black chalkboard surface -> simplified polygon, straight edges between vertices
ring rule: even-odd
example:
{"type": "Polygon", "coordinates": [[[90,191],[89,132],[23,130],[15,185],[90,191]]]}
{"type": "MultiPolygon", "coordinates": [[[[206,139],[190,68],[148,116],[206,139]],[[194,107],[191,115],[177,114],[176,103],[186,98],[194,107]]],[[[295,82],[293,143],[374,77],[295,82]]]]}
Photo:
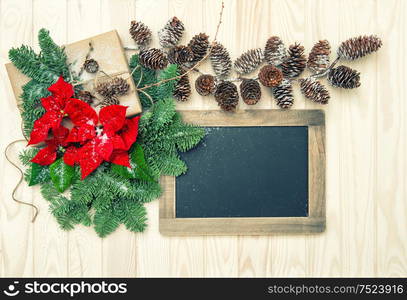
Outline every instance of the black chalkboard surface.
{"type": "Polygon", "coordinates": [[[308,217],[308,126],[250,126],[248,127],[206,127],[207,134],[204,140],[197,148],[181,155],[189,167],[188,172],[176,179],[175,197],[176,195],[175,212],[176,218],[205,218],[252,217],[308,217]]]}

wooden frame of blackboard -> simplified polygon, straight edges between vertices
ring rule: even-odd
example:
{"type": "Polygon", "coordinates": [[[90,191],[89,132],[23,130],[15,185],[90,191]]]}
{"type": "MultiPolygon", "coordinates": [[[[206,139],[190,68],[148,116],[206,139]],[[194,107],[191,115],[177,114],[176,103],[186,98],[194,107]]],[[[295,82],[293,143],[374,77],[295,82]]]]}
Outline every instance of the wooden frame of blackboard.
{"type": "Polygon", "coordinates": [[[252,110],[233,113],[225,113],[215,110],[211,111],[181,111],[183,118],[186,122],[202,126],[215,126],[219,127],[226,126],[234,127],[239,126],[308,126],[308,217],[295,217],[223,218],[176,218],[175,211],[176,200],[175,191],[176,178],[168,176],[163,177],[162,183],[165,191],[160,199],[159,216],[159,231],[165,235],[264,235],[276,233],[318,233],[324,231],[326,222],[325,187],[325,167],[326,163],[325,150],[325,116],[323,110],[252,110]]]}

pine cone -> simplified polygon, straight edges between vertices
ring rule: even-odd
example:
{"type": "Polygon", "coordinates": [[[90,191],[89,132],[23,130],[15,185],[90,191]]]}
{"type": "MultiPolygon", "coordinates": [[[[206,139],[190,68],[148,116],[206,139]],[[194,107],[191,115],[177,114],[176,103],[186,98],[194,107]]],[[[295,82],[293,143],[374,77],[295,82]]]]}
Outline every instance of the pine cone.
{"type": "Polygon", "coordinates": [[[130,86],[126,80],[120,77],[116,77],[110,82],[112,90],[114,91],[115,95],[123,95],[127,94],[130,88],[130,86]]]}
{"type": "Polygon", "coordinates": [[[99,65],[97,61],[93,59],[86,59],[83,65],[84,70],[89,73],[96,73],[99,69],[99,65]]]}
{"type": "Polygon", "coordinates": [[[140,64],[147,68],[155,70],[163,69],[168,65],[168,61],[164,53],[159,49],[153,48],[149,48],[151,49],[141,50],[139,54],[139,58],[140,64]]]}
{"type": "Polygon", "coordinates": [[[277,86],[272,89],[273,95],[275,98],[278,106],[285,109],[289,108],[293,105],[294,99],[293,95],[293,91],[291,82],[287,79],[283,79],[281,83],[277,86]]]}
{"type": "Polygon", "coordinates": [[[328,80],[333,86],[348,89],[356,88],[360,86],[360,74],[359,72],[348,67],[343,65],[336,68],[331,69],[329,73],[327,78],[328,80]]]}
{"type": "Polygon", "coordinates": [[[180,78],[176,84],[174,90],[173,95],[176,100],[183,102],[187,101],[191,94],[191,88],[189,79],[187,74],[180,78]]]}
{"type": "Polygon", "coordinates": [[[103,100],[97,105],[101,105],[99,106],[103,107],[111,105],[119,105],[120,103],[120,102],[117,95],[114,95],[110,97],[103,97],[103,100]]]}
{"type": "Polygon", "coordinates": [[[304,70],[306,66],[307,61],[303,53],[304,53],[304,47],[299,44],[295,44],[290,46],[288,52],[289,56],[286,59],[281,65],[283,73],[286,78],[294,78],[299,76],[304,70]]]}
{"type": "Polygon", "coordinates": [[[316,73],[321,73],[325,71],[329,66],[330,62],[330,45],[328,41],[326,40],[322,40],[320,41],[314,45],[309,55],[307,65],[309,69],[316,73]]]}
{"type": "Polygon", "coordinates": [[[286,49],[284,45],[284,44],[280,38],[276,36],[273,36],[268,39],[265,47],[264,56],[265,59],[268,64],[276,66],[280,65],[284,60],[286,56],[286,49]]]}
{"type": "Polygon", "coordinates": [[[95,88],[96,92],[105,98],[108,99],[115,97],[116,97],[116,92],[112,87],[111,81],[104,81],[106,82],[101,82],[97,84],[95,88]]]}
{"type": "Polygon", "coordinates": [[[239,97],[237,88],[235,84],[231,82],[227,81],[222,81],[216,86],[216,90],[214,95],[216,100],[223,111],[234,111],[236,108],[238,104],[239,97]]]}
{"type": "Polygon", "coordinates": [[[215,80],[214,76],[207,74],[203,74],[205,75],[201,75],[196,79],[195,84],[196,91],[201,95],[203,96],[207,96],[211,94],[215,91],[215,80]]]}
{"type": "Polygon", "coordinates": [[[236,59],[234,63],[234,67],[237,72],[241,74],[246,74],[251,72],[255,70],[262,62],[264,57],[263,56],[263,51],[259,48],[255,49],[253,49],[246,52],[236,59]]]}
{"type": "Polygon", "coordinates": [[[243,79],[240,85],[240,93],[243,100],[247,105],[253,105],[258,103],[261,97],[261,90],[260,85],[256,80],[252,79],[243,79]]]}
{"type": "Polygon", "coordinates": [[[93,94],[88,91],[82,90],[80,90],[77,94],[78,99],[79,99],[89,104],[89,105],[93,104],[95,96],[94,98],[93,94]]]}
{"type": "Polygon", "coordinates": [[[176,64],[181,65],[186,63],[192,61],[194,55],[192,51],[189,47],[181,45],[182,46],[176,46],[172,48],[168,51],[167,57],[169,62],[172,64],[176,64]]]}
{"type": "Polygon", "coordinates": [[[281,70],[278,68],[272,65],[265,65],[260,69],[259,76],[259,80],[262,84],[263,85],[267,87],[274,87],[280,84],[283,79],[283,75],[281,70]]]}
{"type": "Polygon", "coordinates": [[[144,23],[140,22],[132,21],[131,24],[129,31],[131,36],[138,46],[147,46],[151,41],[152,34],[151,31],[144,23]]]}
{"type": "Polygon", "coordinates": [[[229,54],[227,50],[222,44],[218,43],[216,43],[212,48],[210,56],[212,67],[216,75],[220,77],[227,77],[230,73],[232,66],[232,62],[229,54]]]}
{"type": "Polygon", "coordinates": [[[338,48],[337,55],[341,58],[350,60],[354,60],[376,51],[382,46],[382,41],[377,36],[371,35],[369,36],[361,36],[349,39],[346,41],[341,43],[340,47],[338,48]]]}
{"type": "Polygon", "coordinates": [[[165,48],[169,48],[175,46],[179,41],[182,36],[184,29],[184,24],[175,16],[169,20],[166,24],[163,29],[162,29],[158,32],[159,42],[161,46],[165,48]]]}
{"type": "Polygon", "coordinates": [[[194,55],[194,57],[190,63],[195,64],[204,58],[206,54],[209,47],[209,37],[205,33],[201,33],[199,34],[194,36],[191,40],[188,45],[191,49],[194,55]]]}
{"type": "Polygon", "coordinates": [[[308,78],[299,80],[301,91],[305,97],[317,103],[323,104],[327,104],[330,98],[330,96],[328,90],[318,81],[314,78],[310,77],[308,78]]]}

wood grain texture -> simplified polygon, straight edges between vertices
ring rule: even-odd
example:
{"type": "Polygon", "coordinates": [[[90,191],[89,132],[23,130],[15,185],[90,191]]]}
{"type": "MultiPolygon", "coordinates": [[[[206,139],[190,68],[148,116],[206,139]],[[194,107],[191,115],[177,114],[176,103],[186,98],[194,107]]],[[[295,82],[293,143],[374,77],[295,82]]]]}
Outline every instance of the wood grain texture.
{"type": "MultiPolygon", "coordinates": [[[[16,194],[21,199],[41,205],[40,219],[34,224],[30,224],[31,208],[13,203],[10,195],[19,174],[2,156],[0,160],[0,229],[0,276],[244,276],[407,276],[407,153],[406,93],[403,87],[407,66],[405,51],[407,44],[407,2],[400,0],[226,0],[224,18],[218,38],[229,50],[233,60],[247,49],[264,46],[265,40],[272,35],[278,35],[288,44],[301,41],[308,52],[318,39],[329,39],[334,53],[341,40],[360,34],[378,33],[385,43],[379,52],[357,61],[343,63],[361,71],[362,87],[348,92],[330,87],[331,101],[325,108],[326,117],[327,185],[327,228],[325,234],[312,236],[278,236],[242,237],[234,236],[212,237],[162,237],[158,230],[158,201],[148,204],[149,227],[144,234],[131,234],[123,229],[103,240],[96,237],[93,229],[81,227],[67,233],[59,232],[37,190],[23,185],[16,194]]],[[[60,1],[0,0],[0,104],[2,115],[0,119],[0,152],[11,141],[22,137],[19,128],[20,119],[3,65],[8,62],[7,53],[10,47],[25,44],[36,46],[37,29],[41,26],[51,27],[52,36],[59,42],[71,42],[117,28],[125,44],[133,45],[127,33],[127,24],[134,18],[143,21],[156,33],[170,17],[176,15],[183,20],[187,30],[181,43],[186,43],[195,33],[206,32],[213,37],[217,21],[220,1],[208,0],[157,0],[67,0],[60,1]]],[[[213,97],[201,97],[194,91],[190,102],[176,104],[179,110],[219,110],[213,97]]],[[[314,109],[320,106],[304,99],[295,86],[295,109],[314,109]]],[[[254,108],[277,108],[269,90],[262,88],[263,98],[254,108]]],[[[204,72],[212,70],[208,62],[199,67],[204,72]]],[[[17,144],[10,152],[21,149],[25,145],[17,144]]],[[[238,109],[252,109],[241,102],[238,109]]],[[[159,45],[155,34],[153,46],[159,45]]],[[[15,153],[11,153],[14,161],[18,160],[15,153]]],[[[191,81],[198,76],[192,73],[191,81]]]]}

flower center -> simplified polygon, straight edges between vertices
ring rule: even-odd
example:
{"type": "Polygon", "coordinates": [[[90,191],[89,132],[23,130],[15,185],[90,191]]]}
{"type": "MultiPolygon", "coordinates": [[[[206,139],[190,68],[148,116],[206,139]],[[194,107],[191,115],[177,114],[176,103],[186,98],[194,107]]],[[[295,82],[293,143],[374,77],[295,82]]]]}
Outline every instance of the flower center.
{"type": "Polygon", "coordinates": [[[101,124],[100,126],[96,126],[95,129],[97,136],[101,136],[103,133],[103,127],[101,124]]]}

